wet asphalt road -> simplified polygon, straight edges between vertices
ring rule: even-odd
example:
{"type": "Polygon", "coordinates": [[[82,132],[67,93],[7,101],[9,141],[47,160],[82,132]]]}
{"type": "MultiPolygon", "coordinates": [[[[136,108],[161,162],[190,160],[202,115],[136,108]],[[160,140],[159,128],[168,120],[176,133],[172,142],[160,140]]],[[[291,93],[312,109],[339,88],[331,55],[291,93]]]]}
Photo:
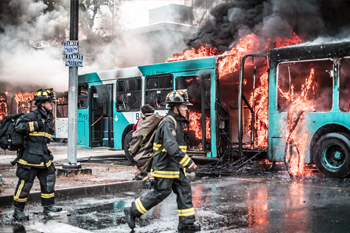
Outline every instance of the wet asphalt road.
{"type": "MultiPolygon", "coordinates": [[[[348,180],[344,180],[321,178],[316,176],[299,179],[289,178],[288,174],[282,173],[264,177],[241,177],[205,178],[192,182],[193,201],[197,220],[202,226],[202,232],[346,232],[350,232],[350,184],[348,180]]],[[[27,205],[26,210],[30,215],[31,220],[20,225],[11,225],[12,209],[4,209],[0,214],[0,232],[15,232],[13,228],[24,229],[28,232],[87,232],[83,230],[94,232],[131,232],[125,221],[123,210],[124,206],[129,206],[134,199],[148,192],[148,189],[138,193],[123,193],[95,198],[89,198],[60,202],[56,204],[62,206],[66,212],[53,216],[45,216],[40,213],[43,209],[39,205],[27,205]]],[[[178,219],[177,214],[176,196],[172,193],[167,199],[138,219],[134,232],[177,232],[178,219]]]]}

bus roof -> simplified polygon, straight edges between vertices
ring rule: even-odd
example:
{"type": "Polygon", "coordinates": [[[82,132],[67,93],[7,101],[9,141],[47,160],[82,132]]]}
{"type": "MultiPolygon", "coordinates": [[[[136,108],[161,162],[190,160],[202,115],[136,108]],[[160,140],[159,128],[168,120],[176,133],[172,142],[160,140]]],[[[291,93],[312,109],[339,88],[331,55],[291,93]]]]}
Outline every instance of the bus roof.
{"type": "Polygon", "coordinates": [[[92,73],[82,74],[78,76],[79,83],[101,82],[109,80],[116,80],[122,78],[137,77],[163,74],[172,73],[191,71],[195,70],[210,69],[215,68],[216,64],[216,57],[212,56],[213,57],[206,57],[188,60],[155,64],[150,65],[138,66],[113,70],[104,71],[96,72],[92,73]]]}
{"type": "Polygon", "coordinates": [[[280,48],[270,50],[270,63],[279,62],[291,61],[308,60],[328,58],[338,58],[346,56],[350,56],[350,41],[345,42],[331,43],[313,45],[297,45],[280,48]]]}

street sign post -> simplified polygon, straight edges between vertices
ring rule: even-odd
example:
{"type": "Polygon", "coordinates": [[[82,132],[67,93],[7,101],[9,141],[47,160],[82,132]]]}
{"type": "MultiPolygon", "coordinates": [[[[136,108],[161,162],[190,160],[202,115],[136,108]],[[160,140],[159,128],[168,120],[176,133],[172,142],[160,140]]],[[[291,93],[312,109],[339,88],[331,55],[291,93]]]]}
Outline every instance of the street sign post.
{"type": "Polygon", "coordinates": [[[66,54],[66,57],[65,66],[74,67],[83,67],[83,55],[77,54],[66,54]]]}

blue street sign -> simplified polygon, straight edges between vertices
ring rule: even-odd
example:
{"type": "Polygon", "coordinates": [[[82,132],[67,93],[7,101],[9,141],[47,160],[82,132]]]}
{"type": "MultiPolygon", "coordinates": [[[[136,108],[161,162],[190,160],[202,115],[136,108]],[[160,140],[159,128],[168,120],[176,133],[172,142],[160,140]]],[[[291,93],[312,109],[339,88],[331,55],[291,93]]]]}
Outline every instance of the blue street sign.
{"type": "Polygon", "coordinates": [[[74,67],[83,67],[83,55],[75,54],[66,54],[66,57],[65,66],[74,67]]]}
{"type": "Polygon", "coordinates": [[[64,41],[64,53],[67,54],[76,54],[78,53],[78,49],[79,45],[78,41],[64,41]]]}

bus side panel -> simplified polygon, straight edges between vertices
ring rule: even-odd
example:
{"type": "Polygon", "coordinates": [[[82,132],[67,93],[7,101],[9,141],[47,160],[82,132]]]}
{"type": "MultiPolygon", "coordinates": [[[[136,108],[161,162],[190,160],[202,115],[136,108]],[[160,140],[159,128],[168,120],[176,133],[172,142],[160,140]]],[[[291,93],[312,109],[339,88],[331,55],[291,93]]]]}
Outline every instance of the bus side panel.
{"type": "Polygon", "coordinates": [[[77,135],[77,145],[85,148],[90,148],[89,145],[89,108],[85,109],[78,109],[78,114],[77,135]]]}

